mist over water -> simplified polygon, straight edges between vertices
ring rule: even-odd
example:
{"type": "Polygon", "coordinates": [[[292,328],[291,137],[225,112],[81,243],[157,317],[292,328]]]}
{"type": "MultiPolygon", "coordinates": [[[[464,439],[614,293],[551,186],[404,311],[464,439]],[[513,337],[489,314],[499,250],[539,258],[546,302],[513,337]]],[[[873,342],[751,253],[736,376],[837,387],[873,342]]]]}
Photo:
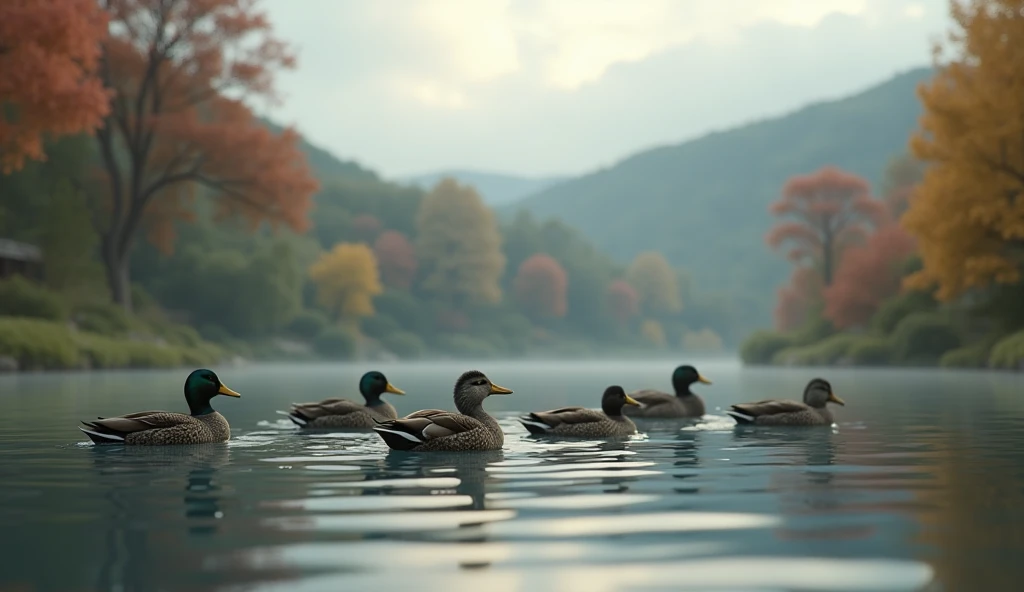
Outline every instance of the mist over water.
{"type": "Polygon", "coordinates": [[[93,447],[75,428],[77,420],[149,409],[184,410],[181,370],[0,376],[0,524],[6,534],[0,561],[0,590],[326,590],[630,590],[1011,590],[1024,574],[1018,559],[1024,551],[1024,406],[1021,376],[980,372],[751,368],[723,358],[695,364],[715,384],[696,387],[710,411],[702,421],[641,423],[641,434],[624,441],[542,440],[530,437],[514,416],[565,405],[596,407],[605,386],[669,389],[670,372],[680,361],[502,361],[329,365],[272,365],[214,369],[242,399],[215,398],[213,405],[232,421],[232,440],[225,445],[156,448],[93,447]],[[403,415],[422,408],[450,408],[453,380],[474,367],[515,393],[485,402],[507,432],[504,450],[484,453],[416,454],[390,452],[373,433],[301,433],[276,413],[290,402],[337,396],[356,397],[355,384],[365,370],[379,369],[408,396],[387,396],[403,415]],[[798,398],[806,381],[820,374],[829,379],[848,406],[836,409],[837,425],[831,429],[735,428],[721,410],[731,403],[770,397],[798,398]]]}

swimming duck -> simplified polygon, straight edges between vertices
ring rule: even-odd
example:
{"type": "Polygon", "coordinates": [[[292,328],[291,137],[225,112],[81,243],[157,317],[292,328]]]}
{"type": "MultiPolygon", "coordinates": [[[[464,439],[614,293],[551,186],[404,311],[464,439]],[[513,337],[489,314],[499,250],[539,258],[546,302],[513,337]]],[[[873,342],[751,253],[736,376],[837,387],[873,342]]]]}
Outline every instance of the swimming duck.
{"type": "Polygon", "coordinates": [[[690,390],[690,386],[697,382],[710,385],[711,381],[705,378],[692,365],[681,365],[674,370],[671,380],[675,394],[665,392],[653,389],[645,389],[631,393],[632,398],[641,403],[642,407],[630,407],[623,410],[626,415],[643,418],[681,418],[700,417],[705,414],[705,406],[701,397],[690,390]]]}
{"type": "Polygon", "coordinates": [[[107,418],[100,417],[95,421],[81,423],[87,427],[79,427],[95,444],[160,445],[199,444],[225,442],[230,438],[230,428],[227,420],[210,406],[211,399],[218,395],[237,397],[242,396],[224,385],[212,370],[198,369],[189,374],[184,384],[184,394],[190,410],[190,415],[164,411],[148,411],[107,418]]]}
{"type": "Polygon", "coordinates": [[[454,400],[459,413],[433,409],[417,411],[400,419],[380,421],[374,429],[391,449],[421,452],[430,451],[467,451],[500,450],[503,445],[503,433],[497,421],[483,409],[482,403],[491,394],[512,394],[511,390],[494,384],[481,372],[473,370],[463,373],[455,383],[454,400]]]}
{"type": "Polygon", "coordinates": [[[291,412],[278,411],[281,415],[286,415],[297,425],[304,428],[373,428],[376,424],[376,420],[396,419],[398,415],[394,406],[379,397],[385,392],[404,396],[405,392],[392,385],[380,371],[369,371],[362,376],[359,383],[359,391],[365,399],[365,405],[343,398],[331,398],[316,402],[292,404],[291,412]]]}
{"type": "Polygon", "coordinates": [[[593,438],[627,436],[636,433],[636,425],[622,413],[624,406],[639,406],[638,402],[627,394],[621,386],[614,385],[608,387],[604,392],[601,403],[602,411],[593,410],[582,407],[565,407],[543,412],[534,412],[520,417],[519,421],[534,435],[550,435],[593,438]]]}
{"type": "Polygon", "coordinates": [[[830,426],[834,422],[832,413],[825,405],[830,402],[845,406],[845,402],[835,395],[829,382],[820,378],[814,378],[807,385],[803,394],[803,402],[788,400],[768,400],[732,405],[732,410],[725,411],[740,424],[786,426],[830,426]]]}

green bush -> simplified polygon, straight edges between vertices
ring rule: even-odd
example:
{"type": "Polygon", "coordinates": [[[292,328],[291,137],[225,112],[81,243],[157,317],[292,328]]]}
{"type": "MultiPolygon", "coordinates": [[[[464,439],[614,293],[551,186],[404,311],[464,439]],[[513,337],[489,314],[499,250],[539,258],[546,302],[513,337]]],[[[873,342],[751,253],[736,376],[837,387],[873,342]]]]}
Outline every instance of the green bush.
{"type": "Polygon", "coordinates": [[[319,354],[332,359],[350,359],[355,355],[356,349],[356,338],[351,332],[335,327],[325,329],[315,340],[314,348],[319,354]]]}
{"type": "Polygon", "coordinates": [[[25,278],[16,275],[8,279],[0,281],[0,316],[25,317],[52,320],[65,320],[68,316],[68,310],[63,300],[55,293],[25,278]]]}
{"type": "Polygon", "coordinates": [[[200,327],[198,330],[201,336],[207,341],[217,343],[230,343],[235,339],[229,332],[219,325],[207,324],[200,327]]]}
{"type": "Polygon", "coordinates": [[[129,332],[132,327],[132,322],[126,311],[121,307],[111,303],[88,303],[77,306],[73,312],[72,317],[79,329],[90,332],[108,336],[123,335],[129,332]]]}
{"type": "Polygon", "coordinates": [[[438,334],[436,338],[435,344],[440,350],[453,355],[470,358],[490,358],[495,356],[498,352],[497,348],[490,342],[483,339],[462,334],[449,334],[438,334]]]}
{"type": "Polygon", "coordinates": [[[795,344],[792,336],[766,330],[761,330],[753,333],[741,344],[740,353],[742,361],[746,364],[769,364],[778,352],[795,344]]]}
{"type": "Polygon", "coordinates": [[[951,350],[942,355],[939,361],[939,366],[950,368],[983,368],[987,366],[989,360],[990,348],[989,344],[974,344],[951,350]]]}
{"type": "Polygon", "coordinates": [[[1024,331],[1018,331],[999,341],[993,347],[988,362],[989,366],[995,368],[1019,370],[1024,370],[1024,331]]]}
{"type": "Polygon", "coordinates": [[[920,291],[912,291],[899,294],[884,302],[871,320],[871,329],[879,334],[890,335],[903,319],[912,314],[922,312],[933,312],[937,307],[937,301],[928,293],[920,291]]]}
{"type": "Polygon", "coordinates": [[[361,327],[365,335],[380,340],[389,335],[400,332],[403,330],[400,324],[394,319],[387,315],[378,313],[377,315],[364,318],[361,322],[361,327]]]}
{"type": "Polygon", "coordinates": [[[203,339],[195,328],[187,325],[169,324],[159,331],[160,336],[172,344],[189,348],[194,348],[201,347],[204,343],[203,339]]]}
{"type": "Polygon", "coordinates": [[[896,326],[892,335],[895,356],[898,361],[906,363],[931,365],[937,363],[943,354],[960,346],[961,339],[949,321],[942,314],[927,312],[915,312],[904,317],[896,326]]]}
{"type": "Polygon", "coordinates": [[[863,336],[852,344],[846,354],[852,364],[858,366],[884,366],[892,363],[894,355],[894,349],[889,340],[885,338],[868,336],[863,336]]]}
{"type": "Polygon", "coordinates": [[[0,355],[9,356],[17,360],[22,369],[64,369],[77,367],[80,359],[78,350],[71,338],[72,331],[62,323],[22,317],[0,317],[0,355]]]}
{"type": "Polygon", "coordinates": [[[388,334],[380,339],[381,344],[387,349],[396,355],[403,359],[413,359],[422,356],[426,348],[425,344],[421,338],[414,333],[401,331],[388,334]]]}
{"type": "Polygon", "coordinates": [[[835,364],[845,358],[851,346],[861,340],[861,335],[841,333],[828,337],[817,343],[801,346],[792,346],[779,351],[773,356],[773,363],[783,365],[816,366],[835,364]]]}
{"type": "Polygon", "coordinates": [[[287,328],[288,333],[296,337],[307,340],[314,340],[330,324],[329,320],[323,312],[316,310],[303,310],[295,315],[290,322],[287,328]]]}

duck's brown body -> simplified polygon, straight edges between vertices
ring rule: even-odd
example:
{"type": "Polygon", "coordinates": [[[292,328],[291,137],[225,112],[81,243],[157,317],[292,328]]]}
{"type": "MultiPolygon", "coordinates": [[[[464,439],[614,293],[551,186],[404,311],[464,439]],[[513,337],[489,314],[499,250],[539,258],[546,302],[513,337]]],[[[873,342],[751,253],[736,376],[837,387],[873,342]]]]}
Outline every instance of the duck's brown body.
{"type": "Polygon", "coordinates": [[[625,415],[642,418],[696,418],[705,415],[705,406],[703,400],[696,394],[677,395],[653,389],[643,389],[630,394],[630,396],[642,404],[642,407],[627,407],[622,410],[625,415]]]}
{"type": "Polygon", "coordinates": [[[175,445],[200,444],[226,442],[230,437],[230,426],[225,417],[216,411],[202,415],[196,416],[164,411],[149,411],[108,418],[101,418],[95,421],[83,422],[90,430],[86,432],[95,443],[109,443],[122,442],[127,445],[175,445]]]}
{"type": "Polygon", "coordinates": [[[601,411],[579,407],[567,407],[544,412],[533,412],[519,419],[529,431],[536,435],[552,435],[568,437],[576,437],[595,438],[628,436],[636,433],[636,426],[632,420],[622,415],[610,416],[601,411]]]}
{"type": "Polygon", "coordinates": [[[335,398],[313,403],[294,404],[289,415],[296,423],[305,428],[373,428],[378,422],[398,418],[396,407],[385,401],[380,401],[374,406],[363,405],[347,399],[335,398]]]}
{"type": "Polygon", "coordinates": [[[831,426],[834,422],[834,417],[830,409],[826,407],[816,408],[801,402],[790,400],[766,400],[743,404],[737,404],[732,406],[734,413],[729,414],[735,418],[737,413],[753,418],[752,421],[742,422],[755,425],[776,426],[831,426]]]}

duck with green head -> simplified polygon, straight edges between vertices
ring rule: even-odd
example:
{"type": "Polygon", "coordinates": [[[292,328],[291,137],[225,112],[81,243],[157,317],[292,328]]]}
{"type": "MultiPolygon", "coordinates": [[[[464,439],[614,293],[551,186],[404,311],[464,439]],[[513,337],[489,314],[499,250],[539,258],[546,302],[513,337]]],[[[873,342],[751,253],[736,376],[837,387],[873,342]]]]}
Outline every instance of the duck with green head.
{"type": "Polygon", "coordinates": [[[829,401],[845,407],[845,402],[834,393],[831,384],[822,378],[813,378],[806,386],[803,395],[803,402],[788,400],[767,400],[733,405],[731,410],[726,411],[738,424],[745,425],[794,426],[831,426],[834,420],[831,410],[826,407],[829,401]]]}
{"type": "Polygon", "coordinates": [[[580,407],[565,407],[542,412],[535,412],[519,417],[520,421],[532,435],[549,435],[567,437],[599,438],[628,436],[636,433],[636,427],[633,421],[624,416],[622,412],[625,406],[639,406],[638,402],[628,395],[621,386],[613,385],[607,388],[603,394],[601,411],[580,407]]]}
{"type": "Polygon", "coordinates": [[[100,417],[95,421],[83,421],[81,429],[95,444],[162,445],[199,444],[225,442],[230,438],[230,428],[226,419],[211,407],[211,400],[219,394],[237,398],[241,395],[224,385],[212,370],[199,369],[192,372],[185,381],[184,394],[191,414],[185,414],[163,411],[148,411],[107,418],[100,417]]]}
{"type": "Polygon", "coordinates": [[[288,416],[295,424],[303,428],[371,428],[378,424],[375,420],[397,419],[398,415],[395,407],[380,398],[385,393],[404,395],[404,391],[392,385],[380,371],[369,371],[362,376],[359,383],[359,391],[365,400],[365,405],[343,398],[331,398],[317,402],[293,404],[290,412],[277,411],[279,413],[288,416]]]}
{"type": "Polygon", "coordinates": [[[699,373],[693,365],[681,365],[674,370],[671,380],[675,393],[673,394],[653,389],[644,389],[631,393],[631,397],[640,403],[641,407],[630,407],[623,410],[626,415],[642,418],[697,418],[705,415],[705,405],[700,396],[692,392],[690,387],[695,383],[712,384],[709,380],[699,373]]]}

